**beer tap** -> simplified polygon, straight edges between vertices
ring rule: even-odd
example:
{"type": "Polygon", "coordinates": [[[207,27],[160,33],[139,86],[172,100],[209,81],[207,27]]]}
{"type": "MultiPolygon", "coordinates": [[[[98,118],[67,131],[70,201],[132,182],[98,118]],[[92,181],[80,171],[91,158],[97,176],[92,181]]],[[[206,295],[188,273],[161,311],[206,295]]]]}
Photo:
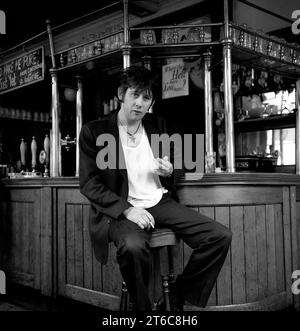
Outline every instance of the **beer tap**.
{"type": "Polygon", "coordinates": [[[50,155],[50,140],[48,135],[46,133],[44,141],[44,150],[46,155],[45,156],[45,168],[44,177],[49,177],[49,171],[50,155]]]}
{"type": "Polygon", "coordinates": [[[24,173],[26,165],[26,150],[27,148],[26,143],[25,143],[23,138],[21,139],[20,148],[21,164],[21,173],[24,173]]]}
{"type": "Polygon", "coordinates": [[[32,138],[31,147],[32,159],[31,163],[32,167],[32,173],[35,173],[36,171],[36,159],[37,145],[34,135],[32,138]]]}
{"type": "Polygon", "coordinates": [[[76,146],[76,139],[75,137],[72,141],[71,138],[68,134],[67,134],[65,138],[66,139],[61,139],[61,145],[65,147],[66,151],[68,151],[74,146],[76,146]]]}

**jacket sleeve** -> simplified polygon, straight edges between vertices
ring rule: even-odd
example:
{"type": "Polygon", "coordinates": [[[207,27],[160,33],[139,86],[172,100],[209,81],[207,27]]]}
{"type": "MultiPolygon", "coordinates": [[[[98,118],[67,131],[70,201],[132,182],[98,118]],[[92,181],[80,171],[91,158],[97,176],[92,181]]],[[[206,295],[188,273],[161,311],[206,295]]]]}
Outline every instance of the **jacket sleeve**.
{"type": "Polygon", "coordinates": [[[88,126],[84,125],[81,130],[79,140],[80,162],[80,191],[92,204],[98,211],[111,217],[117,219],[123,212],[123,211],[132,206],[126,199],[118,195],[107,187],[102,183],[98,168],[96,164],[96,159],[98,151],[96,144],[96,140],[88,126]]]}

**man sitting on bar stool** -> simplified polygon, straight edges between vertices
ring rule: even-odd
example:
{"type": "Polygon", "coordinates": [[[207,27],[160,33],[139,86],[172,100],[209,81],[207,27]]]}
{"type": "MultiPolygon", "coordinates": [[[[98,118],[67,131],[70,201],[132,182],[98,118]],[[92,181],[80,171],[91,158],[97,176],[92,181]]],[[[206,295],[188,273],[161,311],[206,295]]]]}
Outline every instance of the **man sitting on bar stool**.
{"type": "Polygon", "coordinates": [[[91,202],[90,221],[90,232],[96,258],[102,263],[107,263],[108,243],[113,241],[117,249],[117,259],[123,279],[126,283],[135,311],[150,311],[152,306],[147,291],[149,281],[151,257],[149,243],[152,230],[156,227],[171,228],[193,251],[183,273],[177,277],[172,297],[176,310],[183,310],[184,300],[201,307],[206,305],[210,294],[227,254],[231,240],[231,232],[221,224],[177,202],[175,192],[173,165],[165,155],[155,159],[150,144],[152,135],[167,133],[164,120],[148,112],[155,99],[156,86],[151,71],[142,67],[128,67],[122,74],[118,95],[121,106],[119,111],[113,112],[105,119],[93,121],[83,126],[80,135],[79,143],[80,153],[80,190],[91,202]]]}

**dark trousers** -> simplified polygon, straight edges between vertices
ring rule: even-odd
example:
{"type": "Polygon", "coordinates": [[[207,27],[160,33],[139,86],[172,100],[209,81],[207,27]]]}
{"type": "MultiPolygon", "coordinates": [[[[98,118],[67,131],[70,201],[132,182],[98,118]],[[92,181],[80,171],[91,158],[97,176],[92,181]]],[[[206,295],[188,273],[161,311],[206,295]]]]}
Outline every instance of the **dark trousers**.
{"type": "MultiPolygon", "coordinates": [[[[189,260],[181,275],[177,277],[176,284],[180,289],[183,294],[185,299],[192,304],[202,307],[206,305],[215,282],[226,257],[231,241],[231,234],[230,230],[221,224],[213,221],[209,218],[187,207],[176,202],[166,194],[156,206],[146,209],[151,213],[155,220],[155,227],[168,227],[178,234],[181,239],[193,250],[189,260]]],[[[147,289],[149,281],[150,271],[150,253],[149,240],[151,236],[151,231],[143,230],[134,223],[128,220],[124,216],[124,219],[111,221],[109,232],[109,239],[114,242],[117,248],[117,258],[122,276],[127,285],[132,300],[136,310],[151,311],[151,306],[147,289]]]]}

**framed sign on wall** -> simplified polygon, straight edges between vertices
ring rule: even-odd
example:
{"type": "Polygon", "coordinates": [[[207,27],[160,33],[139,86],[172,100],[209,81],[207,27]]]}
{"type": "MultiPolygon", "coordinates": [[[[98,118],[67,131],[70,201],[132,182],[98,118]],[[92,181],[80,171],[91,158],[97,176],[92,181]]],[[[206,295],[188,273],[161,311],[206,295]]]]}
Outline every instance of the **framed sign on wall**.
{"type": "Polygon", "coordinates": [[[3,63],[4,64],[0,64],[0,94],[2,94],[22,87],[31,84],[38,82],[44,79],[45,66],[44,59],[44,47],[39,47],[13,59],[3,63]]]}

